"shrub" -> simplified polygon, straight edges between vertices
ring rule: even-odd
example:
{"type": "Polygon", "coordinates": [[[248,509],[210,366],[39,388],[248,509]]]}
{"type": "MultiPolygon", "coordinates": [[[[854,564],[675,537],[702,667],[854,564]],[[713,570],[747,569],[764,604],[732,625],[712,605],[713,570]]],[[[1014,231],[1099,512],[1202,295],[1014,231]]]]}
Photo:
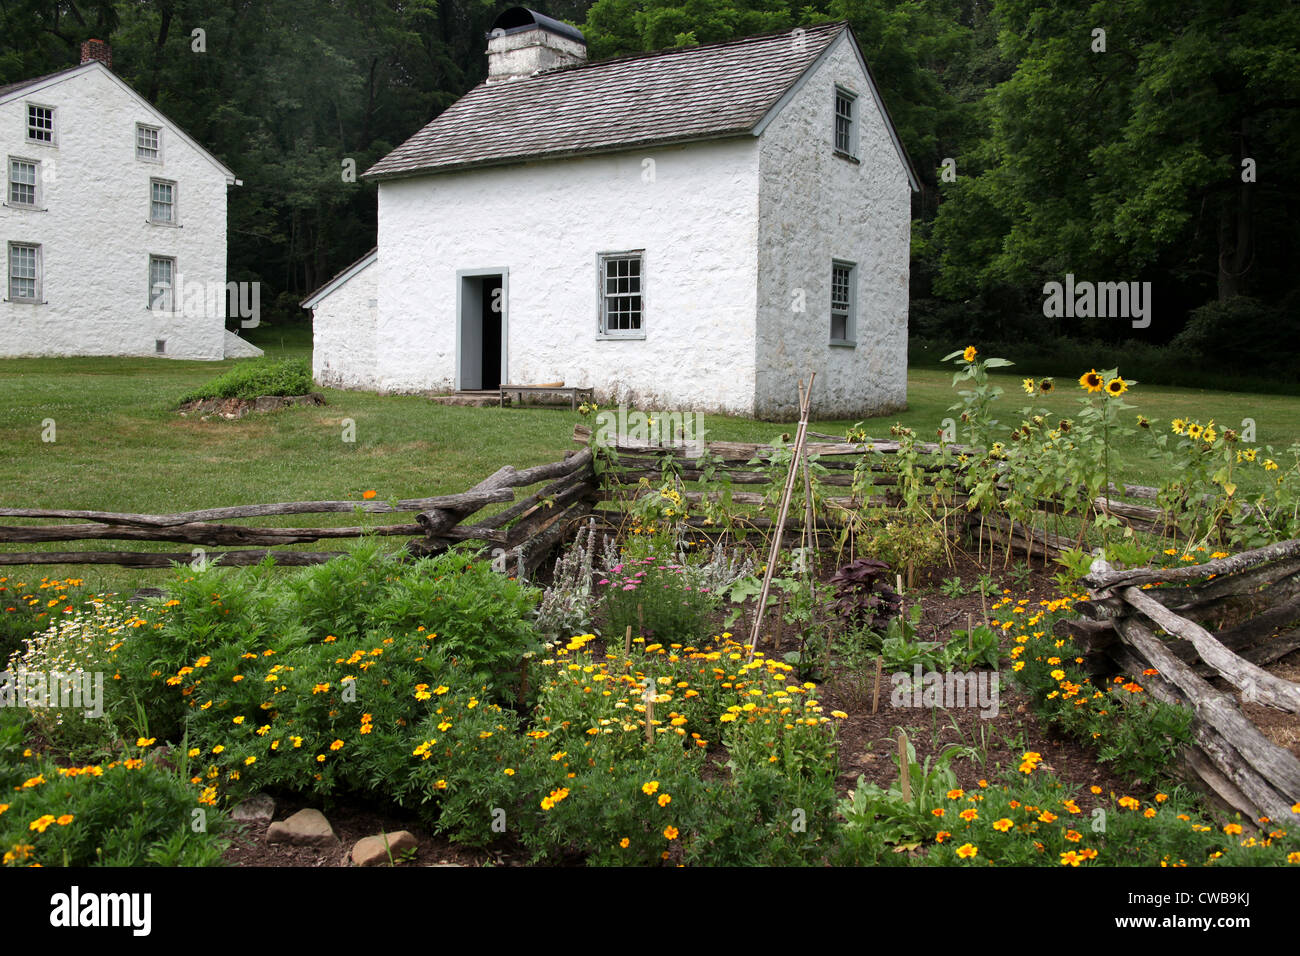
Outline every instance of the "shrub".
{"type": "Polygon", "coordinates": [[[306,361],[300,359],[275,362],[263,359],[252,359],[238,362],[226,372],[206,384],[186,393],[180,400],[181,404],[202,399],[219,398],[254,399],[263,396],[294,396],[308,394],[313,386],[310,367],[306,361]]]}
{"type": "Polygon", "coordinates": [[[0,789],[5,795],[0,805],[0,845],[4,865],[81,866],[200,866],[217,864],[228,843],[221,838],[225,817],[213,808],[200,806],[193,788],[164,765],[145,758],[142,749],[123,760],[64,768],[22,746],[21,728],[12,714],[0,713],[0,789]]]}

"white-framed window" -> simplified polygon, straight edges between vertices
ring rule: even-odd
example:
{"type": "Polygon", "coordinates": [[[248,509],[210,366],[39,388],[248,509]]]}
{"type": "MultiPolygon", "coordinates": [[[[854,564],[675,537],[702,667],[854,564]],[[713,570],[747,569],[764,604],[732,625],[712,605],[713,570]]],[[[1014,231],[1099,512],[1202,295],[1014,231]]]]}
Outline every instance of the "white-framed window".
{"type": "Polygon", "coordinates": [[[644,338],[644,250],[604,253],[598,255],[598,271],[600,295],[600,317],[599,334],[603,336],[637,338],[644,338]]]}
{"type": "Polygon", "coordinates": [[[833,259],[831,279],[830,343],[834,345],[854,345],[856,333],[856,287],[857,269],[854,263],[833,259]]]}
{"type": "Polygon", "coordinates": [[[136,124],[136,159],[147,162],[161,162],[161,129],[141,124],[136,124]]]}
{"type": "Polygon", "coordinates": [[[23,207],[36,207],[39,199],[39,162],[10,156],[8,160],[7,191],[7,201],[9,205],[23,207]]]}
{"type": "Polygon", "coordinates": [[[856,158],[857,152],[857,95],[837,86],[834,92],[834,148],[836,152],[856,158]]]}
{"type": "Polygon", "coordinates": [[[176,224],[176,183],[164,180],[152,179],[150,183],[150,221],[155,223],[176,224]]]}
{"type": "Polygon", "coordinates": [[[176,260],[171,257],[151,256],[149,258],[149,308],[155,311],[174,312],[174,281],[176,260]]]}
{"type": "Polygon", "coordinates": [[[27,141],[52,146],[56,144],[55,107],[27,103],[27,114],[26,137],[27,141]]]}
{"type": "Polygon", "coordinates": [[[7,288],[9,301],[14,302],[37,303],[41,302],[41,245],[11,241],[8,245],[7,288]]]}

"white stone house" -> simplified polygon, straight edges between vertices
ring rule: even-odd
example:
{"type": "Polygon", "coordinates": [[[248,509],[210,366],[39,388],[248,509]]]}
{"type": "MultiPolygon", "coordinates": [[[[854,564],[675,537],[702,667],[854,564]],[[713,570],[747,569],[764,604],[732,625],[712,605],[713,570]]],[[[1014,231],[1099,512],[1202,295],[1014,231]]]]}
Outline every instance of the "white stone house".
{"type": "Polygon", "coordinates": [[[5,176],[0,228],[6,272],[0,303],[0,356],[143,355],[212,360],[260,351],[225,331],[227,188],[239,184],[236,175],[112,72],[108,45],[94,39],[82,45],[82,64],[53,74],[0,87],[0,150],[5,176]]]}
{"type": "Polygon", "coordinates": [[[557,381],[595,389],[598,400],[670,410],[716,411],[787,419],[797,410],[797,380],[817,372],[812,408],[820,417],[882,414],[905,406],[911,192],[918,182],[850,27],[841,22],[767,36],[588,63],[582,34],[574,28],[517,6],[501,15],[488,39],[489,77],[364,174],[378,184],[378,252],[313,295],[318,378],[381,391],[472,390],[557,381]]]}

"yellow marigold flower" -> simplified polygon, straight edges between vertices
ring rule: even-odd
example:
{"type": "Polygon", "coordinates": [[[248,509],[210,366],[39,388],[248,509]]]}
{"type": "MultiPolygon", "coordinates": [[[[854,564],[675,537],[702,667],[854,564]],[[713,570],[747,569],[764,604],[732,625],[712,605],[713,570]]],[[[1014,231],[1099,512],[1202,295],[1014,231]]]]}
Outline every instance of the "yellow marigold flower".
{"type": "Polygon", "coordinates": [[[245,721],[245,717],[241,715],[233,718],[231,722],[239,726],[245,721]]]}
{"type": "Polygon", "coordinates": [[[508,776],[514,776],[517,772],[512,768],[505,768],[503,771],[504,774],[508,776]]]}
{"type": "Polygon", "coordinates": [[[219,745],[214,746],[213,750],[213,754],[220,754],[225,750],[224,745],[217,744],[219,745]]]}
{"type": "Polygon", "coordinates": [[[1240,835],[1243,831],[1242,827],[1238,824],[1232,823],[1224,826],[1224,833],[1230,835],[1240,835]]]}
{"type": "Polygon", "coordinates": [[[657,799],[658,804],[661,808],[667,806],[671,801],[671,796],[666,793],[662,793],[657,799]]]}
{"type": "Polygon", "coordinates": [[[250,756],[245,759],[244,763],[246,766],[251,765],[256,762],[257,759],[256,756],[250,756]]]}
{"type": "Polygon", "coordinates": [[[630,844],[629,838],[625,837],[620,840],[619,845],[622,848],[627,848],[630,844]]]}
{"type": "Polygon", "coordinates": [[[1054,669],[1049,674],[1054,680],[1061,681],[1066,677],[1065,672],[1059,669],[1054,669]]]}
{"type": "Polygon", "coordinates": [[[978,852],[978,848],[970,843],[967,843],[958,848],[956,852],[959,858],[966,859],[970,859],[976,856],[978,852]]]}
{"type": "Polygon", "coordinates": [[[38,832],[42,833],[51,825],[55,823],[56,819],[53,815],[45,814],[32,821],[29,825],[29,829],[38,832]]]}
{"type": "Polygon", "coordinates": [[[642,785],[642,790],[645,795],[654,795],[659,788],[659,783],[656,781],[650,781],[642,785]]]}
{"type": "Polygon", "coordinates": [[[1044,810],[1038,817],[1039,820],[1044,823],[1052,823],[1057,819],[1056,815],[1048,811],[1044,810]]]}
{"type": "Polygon", "coordinates": [[[839,710],[834,710],[831,712],[831,716],[838,719],[847,719],[848,715],[847,713],[839,710]]]}
{"type": "Polygon", "coordinates": [[[1002,818],[992,823],[993,828],[1001,832],[1008,832],[1014,825],[1013,821],[1008,818],[1002,818]]]}
{"type": "Polygon", "coordinates": [[[139,737],[136,742],[136,746],[141,747],[145,747],[150,746],[155,743],[156,739],[152,737],[148,738],[143,737],[139,737]]]}
{"type": "Polygon", "coordinates": [[[1068,851],[1060,854],[1060,864],[1074,867],[1078,866],[1082,859],[1076,851],[1068,851]]]}
{"type": "Polygon", "coordinates": [[[319,762],[323,763],[327,757],[323,754],[318,754],[315,759],[319,762]]]}
{"type": "Polygon", "coordinates": [[[65,814],[57,817],[56,823],[61,826],[66,826],[73,822],[75,818],[75,816],[71,814],[65,814]]]}
{"type": "Polygon", "coordinates": [[[336,751],[340,749],[344,746],[344,741],[340,739],[335,739],[329,746],[329,750],[336,751]]]}
{"type": "Polygon", "coordinates": [[[960,812],[959,816],[966,822],[970,822],[978,818],[978,811],[973,808],[969,808],[960,812]]]}
{"type": "Polygon", "coordinates": [[[1130,810],[1137,810],[1140,805],[1139,801],[1131,797],[1123,796],[1117,801],[1120,806],[1130,810]]]}

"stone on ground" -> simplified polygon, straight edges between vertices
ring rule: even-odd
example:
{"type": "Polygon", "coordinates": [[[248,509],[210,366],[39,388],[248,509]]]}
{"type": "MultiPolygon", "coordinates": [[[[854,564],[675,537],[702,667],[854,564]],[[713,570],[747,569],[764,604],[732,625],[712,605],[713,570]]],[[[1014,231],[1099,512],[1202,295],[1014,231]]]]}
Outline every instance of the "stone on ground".
{"type": "Polygon", "coordinates": [[[326,846],[337,843],[337,838],[325,816],[315,809],[302,809],[285,820],[271,823],[267,835],[268,843],[288,843],[301,846],[326,846]]]}
{"type": "Polygon", "coordinates": [[[403,830],[363,838],[354,846],[351,855],[354,864],[358,866],[382,865],[388,863],[391,855],[394,861],[402,851],[418,848],[418,840],[408,831],[403,830]]]}
{"type": "Polygon", "coordinates": [[[275,805],[274,799],[265,794],[255,794],[242,802],[231,811],[231,819],[237,822],[247,822],[259,827],[269,824],[274,815],[275,805]]]}

